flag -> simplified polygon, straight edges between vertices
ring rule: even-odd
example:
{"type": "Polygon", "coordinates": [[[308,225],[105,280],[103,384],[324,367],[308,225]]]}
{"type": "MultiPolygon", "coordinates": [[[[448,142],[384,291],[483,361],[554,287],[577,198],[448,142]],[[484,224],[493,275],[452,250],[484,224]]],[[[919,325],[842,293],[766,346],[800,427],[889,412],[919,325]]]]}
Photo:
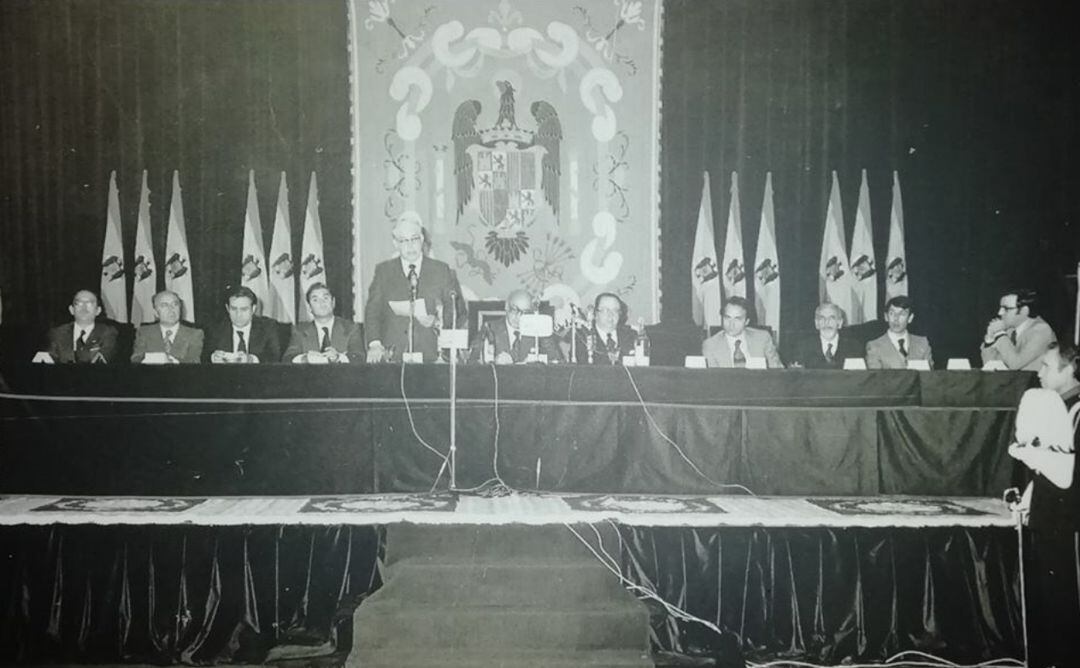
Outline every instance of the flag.
{"type": "Polygon", "coordinates": [[[269,261],[269,288],[268,311],[266,315],[281,323],[296,323],[296,283],[293,259],[291,251],[291,227],[288,206],[288,190],[285,171],[281,175],[269,261]]]}
{"type": "MultiPolygon", "coordinates": [[[[314,170],[311,175],[305,217],[305,225],[302,239],[300,277],[300,293],[306,296],[309,286],[315,283],[327,284],[327,278],[324,261],[323,240],[319,210],[318,188],[316,175],[314,170]]],[[[306,303],[301,315],[304,320],[310,320],[312,317],[306,303]]]]}
{"type": "Polygon", "coordinates": [[[165,288],[177,294],[183,305],[182,318],[188,321],[195,321],[195,308],[193,294],[193,278],[188,245],[186,235],[186,227],[182,197],[182,192],[179,180],[178,171],[174,170],[166,245],[165,288]]]}
{"type": "Polygon", "coordinates": [[[156,269],[153,256],[150,219],[149,189],[147,183],[147,173],[144,169],[142,180],[134,256],[135,257],[133,269],[134,281],[131,322],[137,326],[144,323],[154,322],[156,318],[152,304],[153,296],[157,290],[156,269]]]}
{"type": "Polygon", "coordinates": [[[903,208],[898,173],[894,171],[893,188],[890,221],[890,233],[888,245],[886,268],[886,300],[890,299],[895,296],[909,296],[909,291],[907,273],[904,231],[903,208]]]}
{"type": "Polygon", "coordinates": [[[256,312],[261,313],[266,307],[269,292],[267,279],[265,253],[253,169],[249,173],[249,186],[244,230],[241,273],[241,284],[253,291],[257,298],[256,312]]]}
{"type": "Polygon", "coordinates": [[[827,211],[819,265],[819,294],[821,302],[830,302],[840,307],[846,314],[850,315],[852,298],[851,275],[845,243],[841,202],[837,174],[833,171],[830,197],[827,211]]]}
{"type": "Polygon", "coordinates": [[[716,251],[710,189],[709,174],[705,172],[692,256],[690,280],[693,288],[692,301],[692,313],[695,324],[705,327],[717,326],[721,324],[721,308],[722,304],[719,274],[716,261],[716,251]]]}
{"type": "Polygon", "coordinates": [[[125,273],[125,258],[122,244],[121,223],[115,170],[110,177],[107,205],[105,233],[102,252],[100,292],[106,317],[117,322],[128,323],[128,306],[125,273]]]}
{"type": "Polygon", "coordinates": [[[775,336],[779,338],[780,320],[780,272],[777,249],[771,171],[766,177],[757,247],[754,265],[755,297],[756,314],[758,323],[771,329],[775,336]]]}
{"type": "Polygon", "coordinates": [[[723,289],[723,295],[725,299],[733,296],[746,297],[745,256],[743,250],[741,231],[741,217],[738,190],[737,173],[732,171],[730,193],[731,197],[729,207],[723,260],[720,266],[723,289]]]}
{"type": "Polygon", "coordinates": [[[863,169],[849,263],[852,275],[852,311],[849,315],[849,323],[856,324],[873,321],[878,318],[877,291],[878,284],[873,243],[871,217],[866,170],[863,169]]]}

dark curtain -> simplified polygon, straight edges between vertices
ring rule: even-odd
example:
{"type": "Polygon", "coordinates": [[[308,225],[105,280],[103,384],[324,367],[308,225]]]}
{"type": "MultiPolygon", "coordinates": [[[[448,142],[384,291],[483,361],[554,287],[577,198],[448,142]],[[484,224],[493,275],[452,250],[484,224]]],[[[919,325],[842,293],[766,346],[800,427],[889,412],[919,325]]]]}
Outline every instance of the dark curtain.
{"type": "Polygon", "coordinates": [[[66,308],[78,287],[98,288],[110,171],[117,170],[125,249],[132,264],[142,170],[148,170],[154,253],[163,264],[173,169],[180,172],[195,288],[196,320],[202,324],[224,315],[223,286],[238,280],[249,170],[254,170],[265,242],[271,241],[280,172],[288,176],[294,252],[299,252],[310,173],[317,172],[329,282],[344,312],[351,311],[350,160],[346,12],[342,0],[180,0],[165,2],[146,0],[17,0],[0,4],[0,217],[3,238],[0,274],[6,330],[22,329],[40,341],[46,327],[69,318],[66,308]]]}
{"type": "MultiPolygon", "coordinates": [[[[832,665],[883,661],[900,651],[918,650],[964,664],[1023,655],[1023,635],[1019,601],[1019,579],[1016,532],[1009,529],[931,528],[832,529],[780,528],[697,529],[620,527],[617,548],[624,577],[657,593],[664,600],[740,639],[746,659],[760,661],[784,659],[832,665]]],[[[653,640],[657,647],[689,655],[716,652],[718,636],[699,623],[681,621],[653,605],[653,640]]]]}
{"type": "Polygon", "coordinates": [[[220,527],[54,525],[0,528],[0,664],[58,662],[186,664],[261,663],[273,646],[302,645],[315,655],[350,649],[351,613],[361,599],[381,584],[376,566],[383,534],[377,527],[302,527],[256,526],[220,527]]]}
{"type": "Polygon", "coordinates": [[[1068,3],[1003,0],[728,0],[713,2],[670,0],[665,3],[662,96],[662,283],[664,320],[689,319],[689,263],[704,171],[710,171],[718,248],[723,248],[731,171],[738,171],[746,257],[754,258],[766,171],[773,173],[779,258],[783,273],[782,327],[788,331],[810,329],[817,296],[817,270],[832,169],[839,175],[848,243],[854,226],[861,169],[867,169],[878,260],[886,255],[893,169],[899,172],[903,194],[911,291],[917,315],[913,328],[931,336],[936,359],[975,356],[983,328],[996,309],[998,292],[1013,283],[1037,287],[1046,298],[1046,312],[1061,337],[1071,333],[1071,293],[1064,275],[1075,269],[1078,245],[1077,200],[1080,99],[1075,77],[1080,65],[1068,3]]]}

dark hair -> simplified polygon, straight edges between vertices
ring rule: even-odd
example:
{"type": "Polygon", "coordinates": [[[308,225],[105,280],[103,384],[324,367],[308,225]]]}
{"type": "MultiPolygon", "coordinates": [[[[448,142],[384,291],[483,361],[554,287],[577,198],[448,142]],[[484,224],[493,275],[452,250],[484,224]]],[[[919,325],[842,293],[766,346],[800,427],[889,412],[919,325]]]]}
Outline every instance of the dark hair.
{"type": "Polygon", "coordinates": [[[254,292],[248,287],[242,285],[240,286],[231,286],[227,287],[226,292],[225,304],[228,306],[229,302],[235,298],[244,297],[249,299],[253,307],[257,306],[259,301],[254,292]]]}
{"type": "Polygon", "coordinates": [[[723,310],[729,305],[733,305],[737,306],[743,310],[747,318],[748,323],[751,318],[753,313],[750,303],[746,298],[738,296],[732,296],[725,301],[721,310],[721,314],[723,314],[723,310]]]}
{"type": "Polygon", "coordinates": [[[1038,312],[1038,296],[1035,290],[1027,288],[1016,288],[1005,291],[1001,296],[1015,295],[1017,311],[1026,306],[1028,307],[1028,313],[1029,317],[1035,317],[1038,312]]]}
{"type": "Polygon", "coordinates": [[[312,294],[314,290],[319,289],[325,289],[330,295],[332,299],[334,296],[332,292],[324,283],[320,282],[312,283],[305,292],[305,301],[310,304],[310,299],[312,294]]]}
{"type": "Polygon", "coordinates": [[[611,292],[602,292],[595,296],[593,306],[594,312],[599,309],[599,304],[602,299],[608,297],[613,298],[619,303],[619,314],[618,325],[625,325],[628,317],[628,307],[624,301],[616,294],[611,292]]]}
{"type": "Polygon", "coordinates": [[[894,307],[898,309],[906,310],[910,313],[914,313],[913,300],[909,297],[905,295],[898,295],[889,299],[886,303],[884,309],[885,312],[894,307]]]}
{"type": "Polygon", "coordinates": [[[1063,366],[1071,364],[1074,370],[1072,375],[1080,380],[1080,350],[1075,346],[1068,342],[1064,342],[1054,341],[1048,346],[1048,350],[1056,350],[1063,366]]]}

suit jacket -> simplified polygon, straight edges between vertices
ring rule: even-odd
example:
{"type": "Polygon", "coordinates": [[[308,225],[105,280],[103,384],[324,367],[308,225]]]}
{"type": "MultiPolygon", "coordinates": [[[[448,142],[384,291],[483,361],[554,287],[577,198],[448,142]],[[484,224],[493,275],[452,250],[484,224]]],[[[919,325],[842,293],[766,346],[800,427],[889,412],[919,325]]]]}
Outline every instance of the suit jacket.
{"type": "MultiPolygon", "coordinates": [[[[368,342],[379,340],[384,347],[395,346],[397,360],[408,350],[408,316],[396,316],[389,306],[389,301],[408,301],[410,297],[410,287],[408,279],[402,270],[401,260],[396,257],[379,263],[376,267],[368,293],[364,324],[368,342]]],[[[451,291],[458,295],[458,322],[464,324],[466,315],[465,304],[456,275],[447,264],[426,256],[422,261],[418,279],[417,298],[424,301],[427,314],[435,314],[437,304],[442,304],[445,327],[449,327],[452,310],[451,291]]],[[[422,352],[424,362],[434,362],[438,355],[435,329],[423,327],[414,320],[413,327],[413,351],[422,352]]]]}
{"type": "MultiPolygon", "coordinates": [[[[361,329],[357,323],[335,316],[331,330],[330,345],[339,352],[347,354],[350,363],[360,363],[365,361],[366,355],[366,350],[361,329]]],[[[292,362],[296,356],[312,351],[319,351],[321,347],[321,334],[314,321],[306,321],[293,326],[289,343],[282,358],[283,362],[292,362]]]]}
{"type": "MultiPolygon", "coordinates": [[[[747,357],[764,358],[768,368],[783,368],[783,364],[780,358],[770,333],[764,330],[748,327],[744,331],[748,349],[746,353],[747,357]]],[[[705,340],[702,345],[702,355],[706,358],[707,367],[732,368],[732,353],[729,349],[725,332],[721,331],[705,340]]]]}
{"type": "Polygon", "coordinates": [[[820,336],[816,333],[805,336],[796,342],[795,362],[808,369],[842,369],[846,358],[863,358],[864,352],[854,340],[844,334],[841,329],[836,342],[832,363],[827,360],[822,349],[820,336]]]}
{"type": "Polygon", "coordinates": [[[118,333],[115,327],[106,323],[96,322],[94,328],[87,338],[85,350],[77,353],[74,346],[74,337],[75,325],[72,321],[48,330],[48,352],[57,363],[91,363],[99,352],[108,364],[117,362],[117,341],[118,333]]]}
{"type": "MultiPolygon", "coordinates": [[[[597,331],[595,325],[590,329],[578,329],[577,352],[578,363],[588,364],[587,339],[591,337],[594,347],[593,364],[602,365],[611,365],[612,361],[607,351],[607,345],[606,338],[597,331]]],[[[622,357],[633,354],[637,333],[627,325],[617,325],[616,331],[618,354],[614,364],[621,364],[622,357]]]]}
{"type": "MultiPolygon", "coordinates": [[[[504,352],[509,353],[514,363],[524,363],[535,342],[533,337],[522,337],[518,348],[512,346],[508,325],[504,318],[491,323],[489,328],[494,338],[494,350],[496,356],[504,352]]],[[[548,355],[548,362],[562,362],[564,358],[556,337],[553,335],[548,337],[540,337],[539,342],[539,353],[548,355]]],[[[482,355],[483,344],[482,331],[475,342],[470,346],[470,361],[479,361],[482,355]]]]}
{"type": "MultiPolygon", "coordinates": [[[[199,364],[202,360],[204,334],[202,330],[180,323],[177,330],[172,344],[171,355],[181,363],[190,364],[199,364]]],[[[134,364],[141,362],[147,353],[165,353],[165,348],[161,328],[158,323],[154,323],[140,326],[136,333],[131,360],[134,364]]]]}
{"type": "MultiPolygon", "coordinates": [[[[249,340],[246,345],[249,354],[257,356],[260,363],[276,363],[281,361],[281,348],[277,331],[277,323],[271,319],[260,316],[252,317],[249,340]]],[[[214,351],[221,350],[227,352],[233,352],[233,327],[231,321],[227,318],[210,331],[207,343],[204,347],[203,358],[205,362],[209,362],[214,351]]]]}
{"type": "Polygon", "coordinates": [[[1042,355],[1048,350],[1051,343],[1057,340],[1051,327],[1040,317],[1034,317],[1031,325],[1018,335],[1015,346],[1008,335],[1000,337],[990,346],[984,346],[981,351],[981,356],[984,363],[994,359],[1002,360],[1009,369],[1026,370],[1039,370],[1042,355]]]}
{"type": "Polygon", "coordinates": [[[932,353],[930,343],[926,337],[915,335],[908,332],[905,336],[907,343],[908,355],[906,359],[893,344],[887,333],[866,343],[866,365],[868,369],[906,369],[908,360],[927,360],[933,369],[932,353]]]}

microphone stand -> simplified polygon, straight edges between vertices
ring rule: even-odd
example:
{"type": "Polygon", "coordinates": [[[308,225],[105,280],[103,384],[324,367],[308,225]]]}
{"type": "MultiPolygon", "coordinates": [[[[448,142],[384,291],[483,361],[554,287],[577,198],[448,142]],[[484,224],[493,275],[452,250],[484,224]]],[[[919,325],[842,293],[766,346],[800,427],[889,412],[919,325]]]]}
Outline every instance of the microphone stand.
{"type": "Polygon", "coordinates": [[[415,304],[417,297],[417,277],[413,275],[409,278],[410,284],[410,298],[409,309],[408,332],[408,341],[407,352],[411,355],[414,351],[414,332],[415,304]]]}
{"type": "Polygon", "coordinates": [[[570,349],[570,363],[575,364],[578,362],[577,356],[576,343],[577,321],[577,310],[575,305],[571,302],[570,307],[571,338],[570,349]]]}
{"type": "MultiPolygon", "coordinates": [[[[450,353],[450,444],[448,455],[450,482],[449,487],[451,491],[456,491],[457,487],[456,480],[456,401],[457,349],[451,346],[450,353]]],[[[452,330],[456,331],[457,309],[457,292],[451,291],[450,295],[452,303],[452,330]]]]}

